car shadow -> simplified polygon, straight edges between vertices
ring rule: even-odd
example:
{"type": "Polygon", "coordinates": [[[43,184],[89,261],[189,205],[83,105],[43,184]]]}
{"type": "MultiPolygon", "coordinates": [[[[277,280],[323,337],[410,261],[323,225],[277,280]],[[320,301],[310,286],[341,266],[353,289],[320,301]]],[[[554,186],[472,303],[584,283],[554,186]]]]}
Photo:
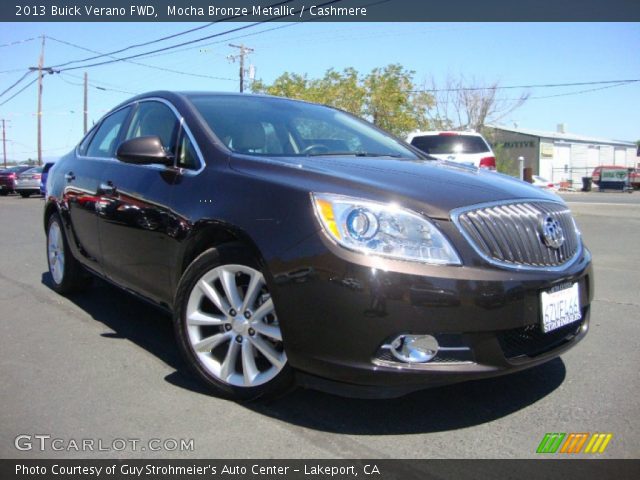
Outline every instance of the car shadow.
{"type": "MultiPolygon", "coordinates": [[[[182,358],[174,338],[172,320],[169,314],[98,278],[94,278],[91,287],[77,293],[68,295],[65,297],[95,319],[113,331],[101,334],[103,338],[118,340],[126,339],[154,355],[176,371],[165,377],[169,383],[195,392],[208,395],[209,391],[190,375],[187,365],[182,358]]],[[[49,272],[44,272],[41,281],[46,286],[52,289],[52,280],[49,272]]]]}
{"type": "MultiPolygon", "coordinates": [[[[393,399],[379,400],[346,398],[300,388],[278,399],[267,402],[243,403],[244,407],[256,413],[292,424],[320,431],[358,435],[390,435],[447,431],[478,425],[498,419],[530,406],[550,394],[562,384],[566,375],[565,362],[558,358],[539,366],[509,375],[428,389],[393,399]]],[[[174,340],[171,318],[168,314],[101,280],[95,279],[92,287],[81,293],[66,298],[113,331],[101,335],[105,338],[118,340],[127,339],[156,356],[176,371],[164,377],[172,385],[205,395],[210,395],[209,391],[191,376],[174,340]]],[[[42,275],[42,283],[51,289],[51,279],[48,272],[42,275]]]]}
{"type": "Polygon", "coordinates": [[[304,389],[299,389],[284,397],[268,403],[246,404],[253,411],[293,424],[307,428],[334,433],[344,433],[354,435],[391,435],[448,431],[486,423],[506,416],[529,406],[548,395],[561,385],[566,375],[565,365],[559,357],[545,364],[520,372],[504,376],[426,389],[398,398],[382,400],[365,400],[340,397],[304,389]]]}

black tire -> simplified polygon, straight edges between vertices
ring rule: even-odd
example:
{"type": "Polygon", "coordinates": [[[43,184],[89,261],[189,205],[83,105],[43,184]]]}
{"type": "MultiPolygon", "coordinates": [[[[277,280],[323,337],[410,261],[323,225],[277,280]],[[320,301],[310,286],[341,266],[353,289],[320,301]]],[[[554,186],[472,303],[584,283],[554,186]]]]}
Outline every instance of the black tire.
{"type": "Polygon", "coordinates": [[[270,399],[281,395],[291,390],[294,386],[294,372],[287,362],[282,368],[272,379],[260,385],[247,387],[233,385],[218,378],[208,371],[199,359],[188,336],[186,316],[187,305],[191,294],[199,280],[206,274],[215,268],[226,265],[240,265],[249,267],[263,273],[259,263],[242,244],[234,243],[229,243],[208,250],[199,255],[189,266],[182,276],[176,295],[173,321],[175,333],[178,345],[192,372],[202,382],[217,396],[231,400],[248,401],[259,399],[270,399]]]}
{"type": "Polygon", "coordinates": [[[29,198],[31,194],[28,192],[20,192],[21,197],[24,198],[29,198]]]}
{"type": "Polygon", "coordinates": [[[6,190],[0,190],[0,196],[7,196],[9,192],[6,190]]]}
{"type": "Polygon", "coordinates": [[[73,256],[69,248],[62,222],[58,214],[54,213],[49,218],[47,229],[47,242],[46,246],[47,262],[51,279],[52,288],[59,294],[67,294],[84,289],[91,283],[92,277],[73,256]],[[53,274],[52,267],[52,259],[49,252],[50,236],[56,227],[58,228],[60,233],[61,247],[63,254],[61,262],[63,268],[61,277],[53,274]]]}

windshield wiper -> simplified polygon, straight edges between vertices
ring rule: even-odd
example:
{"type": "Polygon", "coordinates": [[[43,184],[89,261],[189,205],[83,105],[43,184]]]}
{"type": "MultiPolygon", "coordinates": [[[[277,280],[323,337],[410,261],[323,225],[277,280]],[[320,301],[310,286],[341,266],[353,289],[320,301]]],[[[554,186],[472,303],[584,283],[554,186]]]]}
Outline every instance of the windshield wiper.
{"type": "Polygon", "coordinates": [[[346,151],[342,152],[326,152],[310,153],[306,156],[344,156],[367,157],[382,157],[403,158],[403,156],[399,154],[385,153],[379,153],[359,151],[354,152],[352,151],[346,151]]]}

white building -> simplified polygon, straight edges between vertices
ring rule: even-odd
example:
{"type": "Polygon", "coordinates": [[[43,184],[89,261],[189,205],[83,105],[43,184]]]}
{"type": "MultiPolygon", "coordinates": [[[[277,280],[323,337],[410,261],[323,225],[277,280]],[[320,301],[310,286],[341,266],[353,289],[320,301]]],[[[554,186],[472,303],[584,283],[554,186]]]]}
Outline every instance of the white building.
{"type": "Polygon", "coordinates": [[[640,167],[637,155],[638,149],[634,142],[624,141],[566,133],[562,123],[556,132],[541,131],[537,130],[496,126],[487,127],[492,134],[492,145],[501,147],[510,159],[512,156],[514,161],[522,155],[525,159],[525,167],[532,168],[533,173],[541,176],[553,182],[570,181],[576,186],[581,184],[581,177],[590,176],[595,167],[601,165],[614,165],[630,167],[640,167]]]}

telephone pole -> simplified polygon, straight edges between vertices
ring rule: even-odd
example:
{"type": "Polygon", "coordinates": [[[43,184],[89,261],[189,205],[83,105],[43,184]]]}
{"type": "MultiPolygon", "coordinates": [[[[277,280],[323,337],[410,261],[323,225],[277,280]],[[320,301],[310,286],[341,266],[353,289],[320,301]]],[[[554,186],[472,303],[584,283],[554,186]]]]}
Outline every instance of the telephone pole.
{"type": "Polygon", "coordinates": [[[239,55],[231,55],[227,58],[231,61],[236,61],[234,60],[239,59],[240,63],[239,74],[239,91],[242,93],[244,90],[244,83],[245,67],[244,69],[245,61],[245,56],[255,51],[254,49],[244,46],[244,44],[238,45],[233,44],[229,44],[230,47],[235,48],[240,50],[239,55]]]}
{"type": "Polygon", "coordinates": [[[84,74],[84,99],[83,116],[84,134],[88,133],[87,132],[88,126],[88,75],[86,71],[84,74]]]}
{"type": "Polygon", "coordinates": [[[38,67],[29,67],[29,70],[38,72],[38,98],[37,121],[37,141],[38,161],[38,165],[42,165],[42,110],[43,72],[51,74],[60,72],[49,67],[44,68],[45,35],[41,35],[42,40],[41,45],[41,50],[38,65],[38,67]]]}
{"type": "Polygon", "coordinates": [[[44,64],[44,59],[45,37],[46,36],[42,35],[41,51],[38,66],[38,100],[37,123],[37,135],[38,165],[42,165],[42,130],[41,132],[42,124],[42,77],[43,79],[42,71],[44,64]]]}
{"type": "Polygon", "coordinates": [[[7,166],[6,143],[5,123],[5,119],[2,119],[2,137],[3,149],[4,167],[6,170],[7,166]]]}

